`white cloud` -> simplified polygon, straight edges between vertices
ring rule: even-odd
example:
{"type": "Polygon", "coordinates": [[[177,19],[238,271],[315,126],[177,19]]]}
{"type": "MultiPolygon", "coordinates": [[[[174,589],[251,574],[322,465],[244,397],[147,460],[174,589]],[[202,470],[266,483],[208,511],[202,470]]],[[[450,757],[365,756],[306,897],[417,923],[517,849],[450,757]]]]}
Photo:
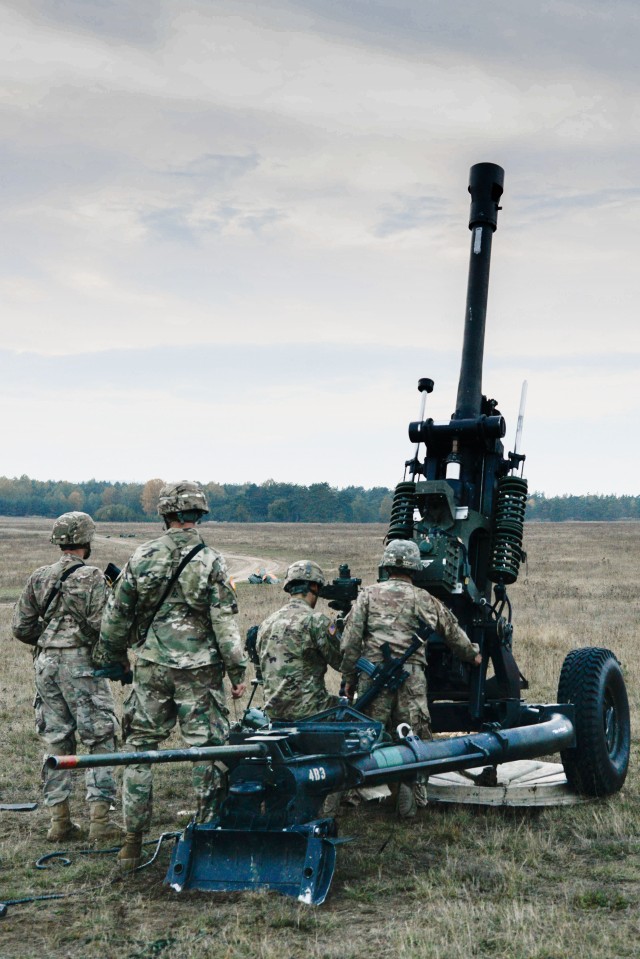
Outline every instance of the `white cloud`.
{"type": "MultiPolygon", "coordinates": [[[[535,10],[521,1],[460,9],[416,0],[327,3],[206,3],[169,0],[136,4],[60,0],[54,17],[47,2],[25,0],[0,6],[0,94],[3,230],[0,264],[4,348],[60,355],[161,346],[201,350],[211,345],[333,344],[359,366],[362,344],[405,348],[409,363],[437,379],[443,417],[451,412],[458,364],[432,368],[460,350],[468,252],[466,176],[471,163],[490,159],[506,166],[504,205],[494,246],[486,348],[487,363],[514,370],[502,378],[517,400],[516,380],[530,378],[533,424],[553,414],[567,437],[591,398],[584,376],[603,384],[597,415],[638,406],[632,373],[620,373],[619,360],[640,349],[636,310],[638,283],[635,261],[639,114],[631,36],[639,14],[627,2],[547,5],[535,10]]],[[[86,395],[104,437],[127,401],[141,421],[177,424],[174,408],[198,423],[229,419],[225,403],[179,400],[165,390],[86,395]]],[[[294,453],[286,434],[269,426],[265,474],[289,479],[287,470],[320,468],[313,454],[294,453]]],[[[19,401],[15,443],[23,463],[37,463],[22,438],[48,414],[51,397],[19,401]]],[[[336,380],[311,366],[309,395],[337,429],[340,411],[331,398],[336,380]]],[[[391,393],[379,402],[380,382],[371,382],[369,400],[391,432],[414,414],[391,393]]],[[[125,435],[113,448],[128,450],[122,461],[93,444],[89,473],[138,462],[139,443],[125,435]]],[[[273,425],[302,397],[283,382],[261,397],[273,425]]],[[[346,440],[337,465],[326,450],[326,477],[338,483],[363,479],[346,440]]],[[[221,462],[239,469],[233,444],[255,427],[235,398],[236,429],[221,462]]],[[[601,454],[588,444],[570,454],[578,473],[587,474],[601,454]]],[[[163,433],[150,426],[144,436],[145,463],[154,462],[163,433]]],[[[352,408],[367,407],[366,397],[356,389],[348,400],[352,408]]],[[[57,460],[53,442],[35,475],[57,460]]],[[[195,430],[191,451],[207,461],[195,430]]],[[[376,429],[365,428],[366,447],[375,446],[376,429]]],[[[537,458],[551,457],[540,439],[537,458]]]]}

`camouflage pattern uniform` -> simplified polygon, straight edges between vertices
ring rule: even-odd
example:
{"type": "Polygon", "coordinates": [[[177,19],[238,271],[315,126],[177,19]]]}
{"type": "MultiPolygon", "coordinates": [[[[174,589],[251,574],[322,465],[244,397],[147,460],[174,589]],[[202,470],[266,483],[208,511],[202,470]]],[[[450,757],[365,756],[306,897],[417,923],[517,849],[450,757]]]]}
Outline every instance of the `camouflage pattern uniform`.
{"type": "MultiPolygon", "coordinates": [[[[221,554],[206,546],[189,561],[155,616],[157,605],[181,559],[203,540],[195,528],[169,528],[162,536],[139,547],[128,561],[108,599],[98,643],[94,651],[94,661],[100,665],[124,660],[131,646],[137,653],[132,690],[124,704],[123,733],[128,745],[139,751],[157,748],[178,721],[183,738],[189,746],[222,745],[228,736],[229,722],[222,681],[225,670],[233,686],[243,682],[246,661],[233,615],[237,611],[236,598],[221,554]]],[[[123,806],[127,832],[140,833],[148,828],[151,816],[152,772],[150,765],[126,766],[123,779],[123,806]]],[[[198,802],[198,817],[201,822],[216,815],[215,804],[223,786],[223,773],[211,762],[193,766],[193,780],[198,802]]]]}
{"type": "MultiPolygon", "coordinates": [[[[116,718],[114,701],[107,680],[93,678],[91,647],[98,636],[106,592],[104,576],[98,568],[86,565],[78,555],[64,553],[55,564],[37,569],[30,577],[13,612],[12,629],[14,637],[36,647],[35,670],[36,697],[34,702],[37,732],[46,744],[48,752],[64,755],[76,753],[76,735],[91,754],[115,751],[116,718]],[[53,589],[66,570],[76,565],[80,567],[65,579],[42,618],[41,614],[53,589]]],[[[86,797],[89,802],[113,802],[116,792],[115,780],[109,767],[86,770],[86,797]]],[[[55,806],[68,800],[72,790],[72,772],[65,770],[48,770],[44,782],[44,801],[46,806],[55,806]]]]}
{"type": "MultiPolygon", "coordinates": [[[[342,671],[347,684],[354,685],[356,678],[355,663],[361,655],[375,664],[383,660],[381,648],[385,642],[389,644],[393,656],[401,656],[410,644],[421,618],[429,629],[439,634],[462,661],[473,662],[479,648],[470,641],[451,612],[438,600],[425,591],[406,581],[394,578],[365,588],[361,591],[347,620],[342,640],[342,671]]],[[[427,699],[426,661],[424,647],[412,655],[405,666],[410,675],[396,692],[383,691],[369,706],[366,711],[372,717],[385,723],[392,733],[400,722],[409,723],[416,734],[424,739],[432,738],[427,699]]],[[[360,679],[362,693],[368,688],[369,680],[363,675],[360,679]]]]}
{"type": "Polygon", "coordinates": [[[326,691],[324,679],[328,664],[338,671],[342,661],[335,623],[322,613],[316,612],[301,598],[294,595],[287,604],[267,618],[261,625],[258,632],[257,647],[264,682],[265,710],[272,719],[301,719],[335,705],[339,699],[326,691]]]}

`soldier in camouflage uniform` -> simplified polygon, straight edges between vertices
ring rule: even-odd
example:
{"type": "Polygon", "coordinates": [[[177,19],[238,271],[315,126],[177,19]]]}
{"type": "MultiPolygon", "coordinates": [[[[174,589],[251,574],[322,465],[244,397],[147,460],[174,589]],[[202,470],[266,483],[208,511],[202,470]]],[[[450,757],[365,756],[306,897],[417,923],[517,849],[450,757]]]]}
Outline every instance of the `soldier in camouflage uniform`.
{"type": "MultiPolygon", "coordinates": [[[[234,616],[237,611],[236,598],[222,555],[204,544],[195,526],[208,510],[205,494],[198,484],[186,481],[161,488],[157,510],[165,521],[166,533],[136,549],[117,580],[105,610],[99,641],[94,651],[94,661],[100,665],[119,662],[128,668],[127,649],[133,647],[136,653],[132,690],[124,706],[123,733],[129,746],[138,751],[154,749],[168,736],[177,721],[186,744],[199,747],[224,744],[229,728],[223,683],[225,670],[232,685],[232,697],[239,698],[245,691],[244,677],[246,662],[234,616]],[[180,564],[189,558],[178,577],[174,578],[180,564]]],[[[123,872],[135,869],[140,863],[142,837],[151,820],[152,770],[148,765],[132,765],[125,768],[123,783],[123,805],[127,836],[118,858],[123,872]]],[[[198,802],[197,819],[202,822],[214,817],[224,792],[224,773],[212,762],[202,762],[193,766],[193,780],[198,802]]]]}
{"type": "Polygon", "coordinates": [[[272,719],[302,719],[335,705],[338,699],[327,692],[324,679],[328,664],[338,671],[341,661],[340,647],[335,623],[322,613],[314,611],[320,590],[325,583],[324,573],[317,564],[309,561],[299,561],[288,567],[283,588],[291,597],[287,604],[269,616],[260,626],[256,646],[264,682],[265,710],[272,719]]]}
{"type": "MultiPolygon", "coordinates": [[[[91,647],[97,639],[106,595],[106,583],[101,570],[86,564],[96,526],[88,514],[75,511],[61,515],[54,523],[51,542],[59,546],[63,554],[55,564],[37,569],[30,577],[14,609],[12,627],[14,638],[35,647],[36,729],[50,751],[64,756],[76,752],[76,735],[90,753],[114,752],[117,727],[114,702],[107,680],[93,677],[91,647]]],[[[122,831],[108,820],[109,808],[117,793],[111,768],[95,768],[86,771],[86,795],[90,812],[90,840],[112,842],[121,839],[122,831]]],[[[43,786],[45,804],[50,810],[52,823],[46,838],[56,842],[81,837],[82,829],[70,819],[69,799],[72,789],[72,773],[65,770],[47,770],[43,786]]]]}
{"type": "MultiPolygon", "coordinates": [[[[315,563],[307,560],[294,562],[288,569],[285,578],[284,589],[291,597],[288,603],[265,620],[259,628],[256,646],[264,683],[265,710],[273,720],[300,720],[336,705],[339,698],[326,692],[325,679],[327,665],[339,671],[341,660],[339,637],[336,623],[323,613],[315,611],[320,590],[326,582],[324,571],[315,563]]],[[[342,793],[331,793],[325,801],[321,815],[328,817],[337,817],[342,793]]]]}
{"type": "MultiPolygon", "coordinates": [[[[361,591],[345,625],[342,641],[342,670],[348,696],[355,691],[357,659],[362,655],[374,663],[382,661],[381,645],[388,643],[394,656],[401,656],[409,645],[422,620],[430,630],[438,633],[461,660],[480,665],[479,647],[470,641],[451,612],[438,600],[424,590],[413,585],[412,574],[422,570],[418,545],[411,541],[390,541],[384,551],[381,564],[388,572],[390,579],[365,588],[361,591]]],[[[414,732],[423,739],[432,738],[427,698],[426,659],[424,646],[410,658],[404,668],[410,674],[396,692],[384,691],[365,709],[368,715],[386,724],[388,732],[393,733],[399,723],[408,723],[414,732]]],[[[416,782],[413,790],[404,783],[398,789],[398,812],[403,818],[415,815],[417,805],[426,805],[426,780],[416,782]]],[[[360,676],[361,692],[365,692],[369,684],[368,677],[360,676]]]]}

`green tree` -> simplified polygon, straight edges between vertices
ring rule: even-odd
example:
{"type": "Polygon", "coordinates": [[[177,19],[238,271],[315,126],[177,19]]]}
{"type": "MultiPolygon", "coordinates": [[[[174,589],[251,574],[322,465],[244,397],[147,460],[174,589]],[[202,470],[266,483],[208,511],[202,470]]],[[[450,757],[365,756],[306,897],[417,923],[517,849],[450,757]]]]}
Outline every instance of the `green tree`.
{"type": "Polygon", "coordinates": [[[269,504],[267,515],[269,521],[278,522],[291,522],[291,503],[286,497],[281,497],[274,500],[269,504]]]}

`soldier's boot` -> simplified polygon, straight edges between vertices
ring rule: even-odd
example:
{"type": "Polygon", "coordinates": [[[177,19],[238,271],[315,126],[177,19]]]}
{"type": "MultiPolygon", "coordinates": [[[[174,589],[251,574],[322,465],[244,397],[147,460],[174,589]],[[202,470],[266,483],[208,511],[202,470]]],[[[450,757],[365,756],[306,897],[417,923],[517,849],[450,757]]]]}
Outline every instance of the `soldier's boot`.
{"type": "Polygon", "coordinates": [[[417,807],[423,809],[427,807],[429,803],[427,789],[427,783],[418,781],[414,786],[414,794],[417,807]]]}
{"type": "Polygon", "coordinates": [[[397,799],[397,814],[400,819],[407,819],[414,818],[417,814],[417,805],[413,785],[404,783],[399,784],[397,799]]]}
{"type": "Polygon", "coordinates": [[[90,816],[90,828],[88,838],[90,842],[94,842],[101,845],[120,844],[125,836],[124,830],[114,822],[109,819],[110,804],[105,801],[94,801],[89,804],[90,816]]]}
{"type": "Polygon", "coordinates": [[[142,832],[126,832],[124,844],[120,850],[117,857],[117,862],[120,872],[125,873],[134,872],[141,863],[142,853],[142,832]]]}
{"type": "Polygon", "coordinates": [[[335,792],[329,794],[324,801],[320,811],[320,816],[327,818],[336,818],[340,815],[340,810],[343,793],[341,792],[335,792]]]}
{"type": "Polygon", "coordinates": [[[54,842],[61,842],[67,840],[78,840],[83,838],[84,834],[82,828],[71,820],[70,808],[68,800],[64,801],[55,805],[50,807],[51,823],[50,827],[47,833],[47,840],[54,842]]]}

